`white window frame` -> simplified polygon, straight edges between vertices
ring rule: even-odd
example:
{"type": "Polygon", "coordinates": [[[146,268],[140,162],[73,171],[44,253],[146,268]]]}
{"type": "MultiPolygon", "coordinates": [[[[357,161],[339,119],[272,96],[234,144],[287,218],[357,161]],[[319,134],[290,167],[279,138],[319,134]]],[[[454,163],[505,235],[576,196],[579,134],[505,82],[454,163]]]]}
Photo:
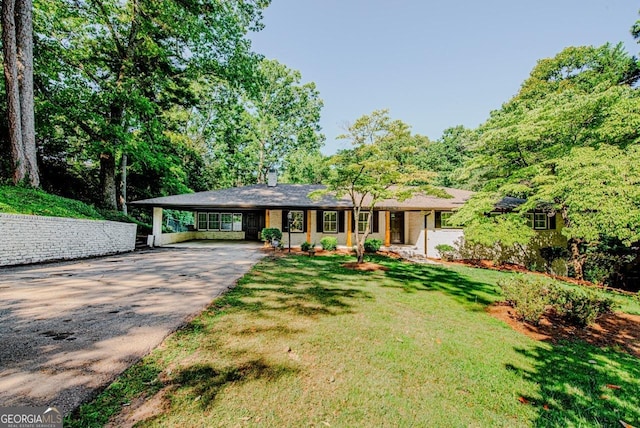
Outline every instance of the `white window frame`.
{"type": "MultiPolygon", "coordinates": [[[[370,213],[368,211],[366,212],[360,212],[359,215],[358,219],[357,226],[358,233],[364,233],[366,229],[367,221],[370,213]]],[[[372,221],[370,224],[370,229],[372,226],[372,221]]]]}
{"type": "Polygon", "coordinates": [[[293,233],[304,233],[304,211],[300,210],[293,210],[288,212],[291,214],[290,232],[293,233]]]}
{"type": "Polygon", "coordinates": [[[323,211],[323,233],[338,233],[338,211],[323,211]],[[328,219],[327,216],[330,215],[334,218],[332,219],[328,219]]]}
{"type": "Polygon", "coordinates": [[[203,231],[221,231],[225,232],[236,231],[242,231],[242,213],[210,212],[198,212],[197,218],[198,220],[197,229],[203,231]]]}
{"type": "Polygon", "coordinates": [[[526,222],[527,226],[533,229],[534,227],[534,214],[532,213],[527,213],[525,214],[526,218],[526,222]]]}
{"type": "Polygon", "coordinates": [[[533,219],[533,225],[535,230],[544,230],[548,229],[548,221],[549,219],[546,213],[534,213],[533,219]]]}

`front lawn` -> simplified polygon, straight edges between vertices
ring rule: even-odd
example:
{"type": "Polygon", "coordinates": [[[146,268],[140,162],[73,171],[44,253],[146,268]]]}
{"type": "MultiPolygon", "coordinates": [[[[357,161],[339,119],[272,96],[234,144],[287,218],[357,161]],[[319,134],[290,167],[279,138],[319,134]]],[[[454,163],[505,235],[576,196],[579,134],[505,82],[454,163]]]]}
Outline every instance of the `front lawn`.
{"type": "Polygon", "coordinates": [[[66,422],[64,426],[102,426],[110,415],[115,426],[138,420],[141,426],[494,426],[618,426],[620,419],[634,425],[640,424],[640,364],[637,358],[611,349],[601,349],[578,342],[551,344],[532,340],[485,313],[485,305],[500,299],[495,282],[509,273],[461,267],[450,268],[412,264],[385,258],[376,260],[389,269],[362,273],[341,267],[349,258],[341,256],[318,257],[290,256],[262,261],[229,292],[185,328],[168,338],[162,346],[128,371],[95,400],[66,422]]]}

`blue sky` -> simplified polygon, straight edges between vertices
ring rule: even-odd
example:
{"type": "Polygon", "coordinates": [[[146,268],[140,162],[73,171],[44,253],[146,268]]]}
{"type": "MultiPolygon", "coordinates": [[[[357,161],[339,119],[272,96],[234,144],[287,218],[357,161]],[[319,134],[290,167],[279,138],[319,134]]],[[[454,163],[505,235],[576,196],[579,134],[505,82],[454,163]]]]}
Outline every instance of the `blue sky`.
{"type": "Polygon", "coordinates": [[[474,128],[486,120],[490,112],[515,95],[539,59],[552,57],[566,47],[623,42],[628,52],[636,56],[640,49],[631,36],[630,29],[639,16],[640,5],[630,0],[488,0],[482,1],[378,0],[273,0],[264,15],[265,30],[251,35],[254,50],[301,72],[304,82],[314,81],[324,102],[321,123],[326,140],[323,152],[328,155],[348,146],[347,142],[336,139],[345,124],[376,109],[389,108],[392,118],[402,120],[412,126],[413,131],[435,140],[441,136],[444,129],[458,124],[474,128]]]}

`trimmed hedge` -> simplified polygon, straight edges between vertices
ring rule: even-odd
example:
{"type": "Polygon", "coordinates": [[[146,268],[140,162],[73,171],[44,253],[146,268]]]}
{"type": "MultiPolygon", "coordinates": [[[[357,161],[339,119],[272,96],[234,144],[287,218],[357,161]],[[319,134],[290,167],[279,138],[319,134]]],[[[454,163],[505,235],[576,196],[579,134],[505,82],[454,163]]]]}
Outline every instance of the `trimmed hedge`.
{"type": "Polygon", "coordinates": [[[324,250],[331,251],[336,250],[337,246],[337,238],[335,237],[323,237],[320,242],[321,245],[324,250]]]}

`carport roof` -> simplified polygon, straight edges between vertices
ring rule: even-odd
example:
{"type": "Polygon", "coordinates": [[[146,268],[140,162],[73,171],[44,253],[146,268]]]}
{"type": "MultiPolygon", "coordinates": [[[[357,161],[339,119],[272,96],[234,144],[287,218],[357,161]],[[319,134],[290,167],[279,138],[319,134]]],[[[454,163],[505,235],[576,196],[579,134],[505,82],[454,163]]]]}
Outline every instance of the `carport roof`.
{"type": "MultiPolygon", "coordinates": [[[[338,209],[352,208],[352,203],[347,196],[340,199],[326,195],[318,200],[310,199],[309,193],[326,188],[322,185],[282,184],[271,187],[264,184],[252,185],[209,191],[154,198],[130,202],[130,205],[189,210],[216,209],[260,209],[293,208],[338,209]]],[[[414,210],[439,209],[452,209],[460,207],[474,192],[457,189],[443,188],[453,197],[448,199],[420,194],[416,194],[411,198],[402,202],[395,200],[387,200],[379,202],[375,207],[383,209],[414,210]]]]}

